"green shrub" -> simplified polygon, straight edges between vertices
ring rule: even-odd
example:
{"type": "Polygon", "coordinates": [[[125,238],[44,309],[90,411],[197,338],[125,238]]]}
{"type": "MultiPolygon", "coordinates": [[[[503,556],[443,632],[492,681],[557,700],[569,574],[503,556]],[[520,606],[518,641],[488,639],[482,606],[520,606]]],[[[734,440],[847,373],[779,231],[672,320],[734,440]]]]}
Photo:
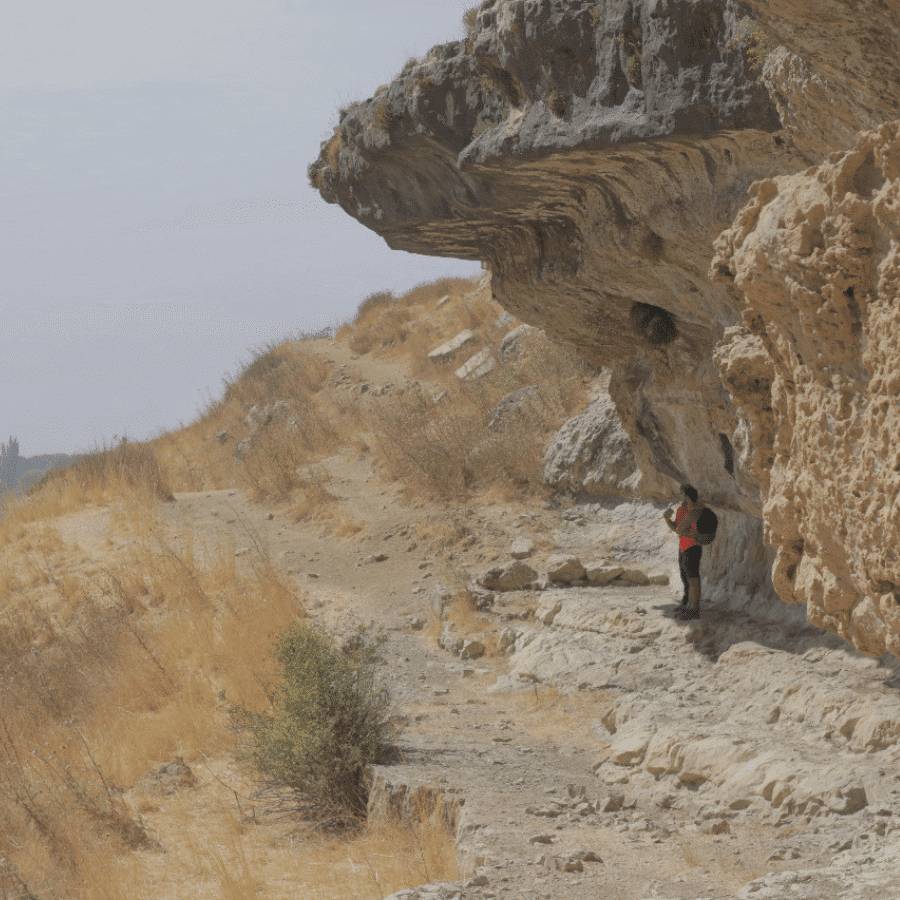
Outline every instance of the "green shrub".
{"type": "Polygon", "coordinates": [[[340,647],[329,633],[309,624],[298,623],[278,639],[273,655],[279,669],[276,678],[263,684],[272,709],[266,714],[257,714],[240,707],[231,710],[235,724],[249,734],[249,746],[242,756],[273,784],[291,788],[302,812],[325,826],[346,826],[366,813],[367,791],[363,778],[366,767],[382,758],[391,746],[395,731],[390,719],[393,704],[386,688],[379,686],[376,676],[380,638],[372,635],[366,627],[358,627],[340,647]]]}

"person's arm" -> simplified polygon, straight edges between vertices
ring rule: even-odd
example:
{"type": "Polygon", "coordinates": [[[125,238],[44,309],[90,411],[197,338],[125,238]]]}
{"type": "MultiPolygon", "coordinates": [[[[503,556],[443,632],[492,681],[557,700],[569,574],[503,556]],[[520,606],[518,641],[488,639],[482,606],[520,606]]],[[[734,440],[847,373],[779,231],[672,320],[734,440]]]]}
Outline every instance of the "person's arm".
{"type": "Polygon", "coordinates": [[[672,531],[676,531],[676,526],[675,522],[672,517],[672,513],[671,509],[667,509],[663,515],[665,521],[668,526],[672,531]]]}

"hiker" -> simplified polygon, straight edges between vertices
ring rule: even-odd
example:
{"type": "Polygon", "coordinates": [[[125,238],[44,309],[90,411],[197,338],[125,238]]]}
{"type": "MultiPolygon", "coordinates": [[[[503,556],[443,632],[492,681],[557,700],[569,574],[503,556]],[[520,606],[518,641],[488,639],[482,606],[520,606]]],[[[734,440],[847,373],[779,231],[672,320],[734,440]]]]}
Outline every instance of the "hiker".
{"type": "Polygon", "coordinates": [[[698,619],[701,594],[699,567],[702,554],[702,547],[696,540],[696,523],[704,506],[699,503],[697,490],[689,484],[683,484],[681,488],[681,504],[677,510],[673,522],[671,508],[665,511],[664,515],[667,525],[680,537],[678,558],[680,573],[683,584],[683,594],[678,612],[683,619],[698,619]]]}

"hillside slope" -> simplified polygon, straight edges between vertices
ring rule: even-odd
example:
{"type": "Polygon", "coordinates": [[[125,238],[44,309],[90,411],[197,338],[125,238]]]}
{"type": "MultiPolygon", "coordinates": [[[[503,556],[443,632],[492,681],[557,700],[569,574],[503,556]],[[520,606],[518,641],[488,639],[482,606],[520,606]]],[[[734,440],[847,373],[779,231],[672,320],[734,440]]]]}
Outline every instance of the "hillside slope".
{"type": "Polygon", "coordinates": [[[27,499],[10,504],[0,538],[0,588],[5,599],[0,649],[3,732],[2,886],[6,896],[163,897],[376,897],[430,883],[407,897],[607,898],[768,896],[789,882],[801,898],[848,896],[864,857],[868,898],[892,896],[894,832],[900,825],[897,671],[889,659],[870,661],[802,621],[735,604],[726,583],[707,579],[701,620],[678,622],[674,540],[661,521],[662,504],[555,494],[543,481],[542,452],[560,423],[585,407],[596,375],[562,346],[520,329],[488,299],[486,282],[425,285],[403,298],[373,295],[338,336],[287,342],[259,353],[198,422],[146,445],[121,445],[46,479],[27,499]],[[287,801],[237,762],[229,705],[267,706],[257,676],[271,670],[271,639],[295,621],[317,622],[345,635],[355,622],[373,622],[385,631],[384,677],[398,703],[399,761],[373,768],[367,830],[339,841],[312,832],[287,801]],[[495,369],[469,381],[454,372],[482,348],[493,352],[495,369]],[[528,404],[488,428],[500,398],[535,385],[528,404]],[[513,544],[530,580],[501,584],[489,570],[511,566],[513,544]],[[473,335],[455,354],[427,356],[465,328],[473,335]],[[571,561],[574,556],[595,573],[592,584],[571,561]]]}

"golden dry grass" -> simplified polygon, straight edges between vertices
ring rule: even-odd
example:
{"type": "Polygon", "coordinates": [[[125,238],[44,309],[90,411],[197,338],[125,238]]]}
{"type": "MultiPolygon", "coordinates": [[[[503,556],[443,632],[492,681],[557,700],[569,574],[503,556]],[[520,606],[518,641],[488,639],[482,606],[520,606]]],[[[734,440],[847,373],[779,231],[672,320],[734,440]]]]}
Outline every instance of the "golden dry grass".
{"type": "MultiPolygon", "coordinates": [[[[427,807],[409,821],[372,821],[354,833],[336,839],[304,828],[296,823],[265,819],[265,813],[252,806],[252,798],[239,796],[243,784],[224,772],[222,779],[170,798],[148,797],[147,821],[163,820],[159,804],[168,804],[165,820],[166,830],[158,835],[167,849],[167,854],[144,854],[142,865],[147,897],[250,898],[258,896],[288,898],[380,900],[391,893],[435,880],[454,880],[459,876],[452,839],[441,816],[427,807]],[[206,794],[202,809],[190,797],[206,794]]],[[[197,767],[209,775],[215,770],[197,767]]]]}
{"type": "MultiPolygon", "coordinates": [[[[8,523],[0,570],[10,597],[0,627],[0,831],[4,855],[0,873],[0,896],[112,898],[297,896],[374,898],[436,878],[456,878],[453,840],[437,820],[372,825],[344,842],[306,835],[301,858],[283,830],[276,835],[245,817],[227,794],[215,816],[188,795],[180,799],[148,797],[128,788],[154,767],[179,755],[196,767],[213,757],[233,757],[236,742],[227,715],[230,703],[262,711],[268,704],[258,676],[267,670],[273,639],[304,613],[295,585],[278,574],[261,539],[247,526],[252,552],[238,561],[232,544],[199,549],[189,527],[169,538],[139,493],[130,493],[109,522],[118,539],[105,545],[109,560],[100,568],[90,565],[49,521],[8,523]]],[[[251,789],[246,781],[238,785],[245,798],[251,789]]]]}
{"type": "MultiPolygon", "coordinates": [[[[165,533],[155,512],[175,492],[247,486],[258,502],[281,505],[289,519],[323,525],[338,537],[352,536],[364,526],[346,511],[331,482],[330,457],[337,453],[367,453],[388,477],[400,479],[411,500],[443,498],[446,513],[432,530],[437,541],[451,547],[470,537],[469,503],[542,492],[541,459],[546,436],[582,401],[589,372],[569,351],[538,335],[524,354],[475,384],[458,382],[451,366],[427,360],[428,351],[468,327],[497,354],[499,307],[470,280],[444,279],[396,298],[389,294],[369,297],[338,338],[427,382],[421,390],[368,397],[335,384],[323,340],[289,340],[260,349],[195,422],[142,444],[124,442],[97,451],[44,478],[26,497],[5,496],[0,521],[0,807],[0,897],[248,897],[261,896],[382,897],[405,886],[456,876],[451,838],[425,818],[416,825],[376,824],[347,844],[305,837],[302,859],[282,845],[291,835],[260,827],[244,815],[249,784],[224,793],[215,816],[190,792],[176,798],[142,798],[129,788],[151,769],[177,755],[196,766],[234,756],[228,704],[263,710],[267,702],[257,676],[266,671],[273,638],[304,612],[297,586],[278,574],[260,538],[251,534],[252,552],[236,561],[235,546],[199,547],[189,526],[176,537],[165,533]],[[94,559],[62,538],[66,518],[106,511],[110,537],[94,559]],[[504,394],[531,383],[540,389],[521,413],[497,431],[486,428],[491,412],[504,394]],[[280,403],[267,423],[247,424],[247,414],[280,403]],[[236,445],[250,436],[249,449],[238,457],[236,445]],[[167,847],[164,856],[152,850],[154,839],[167,847]],[[436,404],[430,390],[446,391],[436,404]]],[[[463,591],[449,615],[458,630],[482,631],[486,624],[463,591]]]]}
{"type": "MultiPolygon", "coordinates": [[[[489,299],[475,295],[473,281],[464,279],[446,278],[415,287],[398,298],[387,292],[375,293],[366,298],[358,309],[354,320],[337,333],[337,337],[347,340],[352,352],[359,354],[374,353],[380,355],[388,353],[408,359],[417,364],[436,345],[464,328],[478,328],[495,319],[503,311],[489,299]],[[449,295],[452,300],[439,310],[434,308],[441,298],[449,295]]],[[[423,374],[414,367],[413,374],[423,374]]]]}
{"type": "Polygon", "coordinates": [[[462,500],[494,490],[509,499],[543,492],[543,453],[550,435],[570,416],[582,408],[593,371],[577,358],[573,350],[537,333],[527,341],[522,357],[507,361],[476,381],[461,381],[450,371],[443,374],[443,392],[437,396],[422,387],[369,408],[369,426],[387,471],[406,485],[412,493],[435,499],[462,500]],[[526,385],[534,389],[518,409],[491,427],[491,416],[502,398],[526,385]]]}
{"type": "Polygon", "coordinates": [[[3,572],[10,590],[0,631],[0,801],[6,815],[1,824],[10,885],[18,878],[59,896],[96,878],[110,882],[83,892],[83,896],[117,896],[96,849],[102,844],[112,857],[146,844],[144,829],[118,793],[152,767],[178,754],[187,758],[233,746],[223,697],[260,709],[267,703],[256,675],[266,664],[272,639],[304,612],[294,586],[280,579],[260,544],[246,566],[236,567],[233,548],[223,548],[202,567],[195,558],[190,534],[176,545],[168,540],[147,510],[130,516],[133,541],[92,577],[51,526],[26,525],[24,534],[5,548],[3,572]]]}

